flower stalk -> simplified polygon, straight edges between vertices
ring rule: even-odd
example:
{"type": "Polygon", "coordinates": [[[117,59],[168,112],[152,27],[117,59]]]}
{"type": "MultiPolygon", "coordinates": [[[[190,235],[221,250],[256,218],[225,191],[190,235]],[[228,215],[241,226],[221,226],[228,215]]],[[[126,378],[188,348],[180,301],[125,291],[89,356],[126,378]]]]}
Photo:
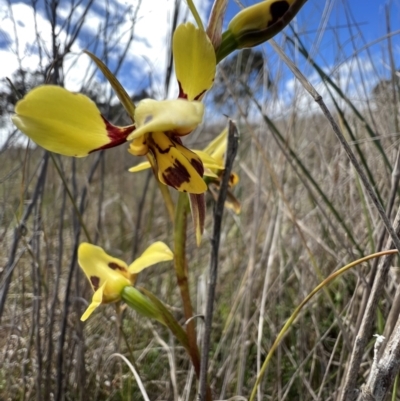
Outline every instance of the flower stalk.
{"type": "Polygon", "coordinates": [[[187,321],[186,328],[189,344],[189,349],[190,355],[197,377],[199,377],[200,371],[200,360],[199,351],[197,345],[195,323],[193,316],[193,309],[190,295],[187,271],[186,248],[187,218],[187,213],[189,205],[187,196],[183,193],[179,193],[175,216],[174,235],[174,259],[175,271],[183,305],[185,320],[187,321]]]}

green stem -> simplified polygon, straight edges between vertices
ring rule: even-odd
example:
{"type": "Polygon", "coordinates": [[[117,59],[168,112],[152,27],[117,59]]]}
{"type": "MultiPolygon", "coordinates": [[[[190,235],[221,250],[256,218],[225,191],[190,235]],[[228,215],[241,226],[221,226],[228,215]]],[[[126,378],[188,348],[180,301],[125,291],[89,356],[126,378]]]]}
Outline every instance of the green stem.
{"type": "Polygon", "coordinates": [[[178,202],[176,207],[174,233],[175,259],[174,258],[176,276],[181,295],[184,311],[185,320],[187,321],[186,328],[189,344],[190,356],[197,375],[200,373],[200,358],[196,338],[195,323],[193,319],[193,310],[190,295],[187,273],[186,246],[187,213],[188,207],[188,199],[186,193],[179,193],[178,202]]]}
{"type": "MultiPolygon", "coordinates": [[[[196,375],[199,381],[200,375],[200,356],[196,338],[195,320],[193,318],[193,310],[190,296],[186,255],[187,214],[189,207],[187,194],[180,192],[178,198],[175,214],[174,236],[175,256],[174,261],[177,280],[181,295],[186,323],[186,329],[188,340],[189,349],[188,350],[196,375]]],[[[206,399],[208,401],[212,401],[211,390],[207,384],[206,399]]]]}

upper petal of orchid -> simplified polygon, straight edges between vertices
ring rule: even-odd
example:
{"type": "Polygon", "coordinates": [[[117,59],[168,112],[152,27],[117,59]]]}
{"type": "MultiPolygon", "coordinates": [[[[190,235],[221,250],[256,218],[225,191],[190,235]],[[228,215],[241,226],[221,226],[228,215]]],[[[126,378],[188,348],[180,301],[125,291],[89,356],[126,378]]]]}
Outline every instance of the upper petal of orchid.
{"type": "Polygon", "coordinates": [[[103,303],[103,299],[104,289],[106,285],[106,281],[101,287],[96,290],[92,298],[92,301],[82,316],[80,320],[83,321],[87,320],[87,319],[92,313],[95,309],[103,303]]]}
{"type": "Polygon", "coordinates": [[[158,132],[149,136],[148,145],[155,160],[159,179],[163,184],[168,185],[182,192],[186,192],[196,194],[201,194],[207,190],[207,186],[203,179],[204,168],[200,158],[193,152],[188,149],[178,142],[178,138],[174,139],[162,132],[158,132]]]}
{"type": "Polygon", "coordinates": [[[108,255],[102,248],[88,243],[82,243],[78,249],[78,262],[91,284],[95,292],[100,288],[103,288],[102,293],[102,303],[113,302],[119,300],[122,290],[127,286],[131,285],[131,276],[126,263],[121,260],[108,255]]]}
{"type": "Polygon", "coordinates": [[[176,135],[185,135],[189,133],[194,129],[202,122],[204,111],[203,103],[195,101],[191,102],[181,99],[158,101],[150,99],[145,99],[139,103],[135,111],[135,116],[136,130],[128,136],[128,140],[132,140],[141,136],[147,133],[156,132],[172,132],[176,135]]]}
{"type": "Polygon", "coordinates": [[[179,25],[175,31],[173,39],[173,52],[175,64],[175,70],[180,89],[179,97],[191,100],[200,100],[202,96],[213,85],[216,69],[216,58],[214,48],[206,32],[190,23],[179,25]]]}
{"type": "Polygon", "coordinates": [[[136,274],[140,272],[144,269],[148,267],[161,262],[168,261],[172,260],[174,256],[172,252],[168,246],[164,243],[160,241],[156,242],[147,248],[140,257],[135,260],[128,268],[129,272],[132,274],[136,274]]]}
{"type": "Polygon", "coordinates": [[[31,91],[21,100],[17,104],[15,108],[16,114],[12,116],[12,120],[18,128],[40,146],[50,151],[68,156],[83,157],[93,151],[119,145],[127,140],[127,136],[134,130],[134,126],[122,127],[114,126],[104,119],[94,103],[87,96],[70,92],[58,86],[46,85],[35,88],[31,91]]]}

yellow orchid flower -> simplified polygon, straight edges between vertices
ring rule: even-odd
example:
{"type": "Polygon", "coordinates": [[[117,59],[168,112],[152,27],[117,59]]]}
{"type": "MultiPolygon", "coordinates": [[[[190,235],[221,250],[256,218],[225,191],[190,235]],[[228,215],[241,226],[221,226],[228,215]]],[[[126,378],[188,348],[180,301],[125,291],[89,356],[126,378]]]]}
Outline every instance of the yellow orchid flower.
{"type": "MultiPolygon", "coordinates": [[[[125,287],[131,286],[135,283],[136,275],[144,269],[152,265],[165,261],[169,261],[173,259],[173,254],[167,245],[162,242],[156,242],[147,248],[140,257],[128,266],[125,262],[109,255],[100,247],[87,243],[80,244],[78,251],[78,262],[80,266],[89,280],[94,292],[93,298],[91,303],[81,318],[82,322],[86,320],[99,305],[119,301],[122,293],[125,287]]],[[[142,305],[142,309],[145,309],[146,305],[142,305]]]]}
{"type": "Polygon", "coordinates": [[[202,122],[205,107],[200,101],[207,90],[211,88],[215,76],[216,64],[215,52],[212,44],[203,28],[189,23],[179,25],[174,33],[173,42],[173,51],[176,75],[179,86],[179,99],[159,101],[148,99],[142,100],[136,107],[116,78],[98,58],[86,51],[109,81],[134,124],[124,127],[118,127],[113,125],[104,118],[94,103],[86,96],[69,92],[61,87],[46,85],[35,88],[17,103],[12,120],[17,127],[40,146],[50,151],[69,156],[82,157],[92,152],[116,146],[126,141],[132,141],[130,152],[136,155],[146,155],[150,161],[158,179],[163,183],[183,192],[198,194],[205,192],[207,188],[202,178],[204,170],[201,158],[182,145],[180,137],[189,134],[202,122]]]}
{"type": "MultiPolygon", "coordinates": [[[[228,129],[226,128],[212,141],[202,150],[191,150],[191,152],[196,154],[201,160],[204,166],[205,170],[204,169],[205,182],[215,199],[218,195],[218,192],[224,167],[224,158],[226,150],[228,129]]],[[[225,205],[228,208],[232,210],[237,214],[241,212],[241,207],[240,203],[232,193],[232,192],[228,190],[227,199],[225,205]]],[[[130,172],[136,173],[150,168],[152,164],[148,161],[139,164],[129,169],[130,172]]],[[[232,172],[230,178],[229,185],[230,189],[237,185],[239,178],[236,173],[232,172]]],[[[161,177],[160,176],[160,181],[166,184],[161,177]]]]}

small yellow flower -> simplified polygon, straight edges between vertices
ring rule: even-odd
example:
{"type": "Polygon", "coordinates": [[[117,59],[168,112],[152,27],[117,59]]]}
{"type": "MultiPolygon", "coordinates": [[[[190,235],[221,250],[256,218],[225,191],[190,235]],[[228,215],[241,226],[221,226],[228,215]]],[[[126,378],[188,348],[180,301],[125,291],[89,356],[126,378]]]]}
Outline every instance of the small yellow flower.
{"type": "Polygon", "coordinates": [[[100,247],[87,243],[83,243],[79,246],[78,253],[78,262],[80,266],[89,280],[94,292],[93,298],[91,303],[81,318],[84,322],[99,305],[108,303],[115,302],[121,299],[121,295],[125,287],[133,285],[137,274],[144,269],[152,265],[165,261],[169,261],[173,259],[173,254],[167,245],[162,242],[156,242],[146,249],[143,254],[128,266],[125,262],[109,255],[100,247]]]}
{"type": "Polygon", "coordinates": [[[190,23],[179,25],[173,36],[173,51],[176,75],[179,86],[179,99],[160,101],[148,99],[141,101],[136,108],[122,86],[102,62],[93,55],[87,52],[96,63],[108,79],[132,120],[133,124],[126,127],[116,127],[105,119],[92,101],[84,95],[71,93],[61,87],[46,85],[35,88],[17,103],[12,120],[17,127],[40,146],[50,151],[69,156],[82,157],[92,152],[116,146],[126,141],[132,141],[130,152],[136,155],[147,156],[160,181],[180,191],[201,195],[207,188],[202,178],[204,169],[200,158],[182,145],[180,137],[189,134],[202,122],[204,110],[201,100],[205,93],[213,84],[216,67],[215,51],[204,29],[198,28],[190,23]]]}

